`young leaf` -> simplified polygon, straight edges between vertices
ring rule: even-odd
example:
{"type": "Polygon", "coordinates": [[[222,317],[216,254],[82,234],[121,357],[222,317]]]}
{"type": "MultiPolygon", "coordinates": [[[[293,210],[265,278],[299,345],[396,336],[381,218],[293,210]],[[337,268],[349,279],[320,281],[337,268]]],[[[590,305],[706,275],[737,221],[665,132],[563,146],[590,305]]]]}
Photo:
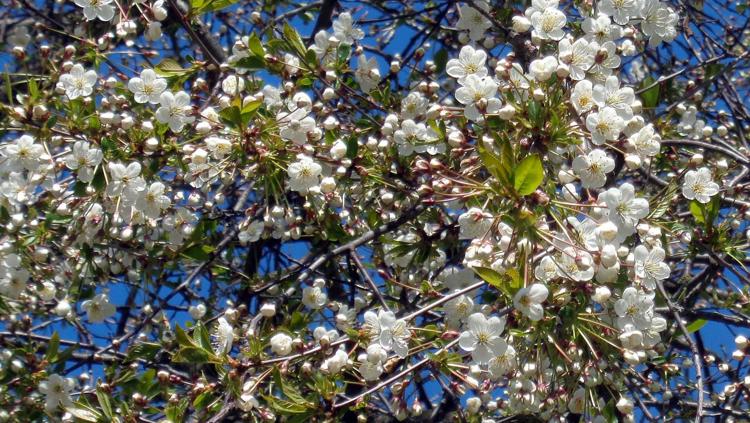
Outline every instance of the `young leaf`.
{"type": "Polygon", "coordinates": [[[513,184],[516,191],[521,195],[528,195],[534,192],[541,183],[543,179],[544,173],[543,167],[540,159],[538,155],[534,154],[526,157],[520,162],[514,171],[513,176],[513,184]]]}
{"type": "Polygon", "coordinates": [[[286,40],[297,53],[301,55],[300,57],[305,57],[306,49],[302,40],[298,32],[297,32],[288,22],[284,24],[283,31],[283,35],[286,40]]]}
{"type": "Polygon", "coordinates": [[[654,84],[656,81],[653,77],[649,76],[641,82],[641,89],[651,86],[653,84],[653,86],[640,94],[642,104],[644,108],[654,108],[658,105],[659,101],[659,94],[660,88],[659,84],[654,84]]]}
{"type": "Polygon", "coordinates": [[[170,58],[167,58],[154,67],[154,71],[159,75],[164,77],[181,76],[185,75],[191,70],[185,69],[175,60],[170,58]]]}
{"type": "Polygon", "coordinates": [[[265,51],[259,38],[255,33],[249,35],[248,46],[251,52],[256,56],[261,57],[261,58],[265,56],[265,51]]]}
{"type": "Polygon", "coordinates": [[[701,329],[707,322],[707,320],[703,319],[697,319],[687,326],[686,330],[687,329],[689,333],[693,333],[701,329]]]}

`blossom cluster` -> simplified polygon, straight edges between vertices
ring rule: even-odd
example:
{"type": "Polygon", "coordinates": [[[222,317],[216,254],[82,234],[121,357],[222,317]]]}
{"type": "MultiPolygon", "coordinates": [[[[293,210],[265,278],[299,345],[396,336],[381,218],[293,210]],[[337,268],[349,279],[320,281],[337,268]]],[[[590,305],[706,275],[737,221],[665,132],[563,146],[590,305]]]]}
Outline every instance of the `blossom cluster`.
{"type": "MultiPolygon", "coordinates": [[[[690,256],[710,242],[661,217],[677,202],[711,234],[732,168],[695,155],[677,172],[651,173],[665,167],[665,132],[673,118],[673,131],[698,143],[714,131],[686,101],[664,121],[657,121],[632,82],[636,57],[675,40],[680,15],[661,0],[605,0],[576,6],[556,0],[538,0],[504,20],[491,2],[480,0],[448,6],[455,57],[436,59],[402,69],[402,56],[387,56],[387,70],[354,11],[342,11],[306,42],[292,27],[235,36],[218,64],[203,43],[204,60],[113,62],[104,52],[119,38],[125,47],[163,43],[172,1],[75,0],[81,25],[111,25],[115,33],[53,53],[44,74],[8,107],[9,136],[0,145],[0,317],[13,336],[26,314],[81,333],[79,340],[97,360],[126,360],[158,381],[148,391],[134,392],[135,376],[109,372],[97,383],[69,378],[59,352],[44,352],[48,367],[40,366],[28,388],[37,411],[54,420],[107,415],[106,393],[127,393],[130,399],[115,403],[118,415],[165,415],[177,422],[192,407],[199,418],[226,411],[269,420],[281,415],[342,417],[348,409],[387,408],[399,419],[423,413],[424,395],[409,401],[408,384],[431,377],[439,390],[446,382],[464,401],[463,412],[486,423],[503,416],[533,414],[551,422],[582,414],[593,421],[633,420],[639,371],[659,360],[680,326],[663,284],[677,278],[676,258],[690,256]],[[403,91],[396,90],[405,72],[411,72],[403,91]]],[[[10,45],[20,58],[31,40],[27,29],[14,29],[10,45]]],[[[195,0],[184,22],[215,5],[195,0]]],[[[668,402],[667,387],[654,380],[648,386],[668,402]]],[[[739,224],[714,238],[728,240],[742,229],[739,224]]],[[[192,36],[203,33],[195,22],[185,30],[192,36]]],[[[738,337],[738,357],[749,344],[738,337]]],[[[263,16],[257,10],[250,18],[260,25],[263,16]]]]}

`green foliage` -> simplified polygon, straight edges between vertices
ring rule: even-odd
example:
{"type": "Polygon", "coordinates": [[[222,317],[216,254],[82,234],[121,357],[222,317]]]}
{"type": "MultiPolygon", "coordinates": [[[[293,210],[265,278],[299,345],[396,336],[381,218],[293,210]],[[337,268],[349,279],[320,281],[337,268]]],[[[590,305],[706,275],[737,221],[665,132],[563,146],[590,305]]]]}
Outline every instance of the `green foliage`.
{"type": "Polygon", "coordinates": [[[472,269],[480,278],[494,287],[510,298],[523,286],[523,281],[516,269],[508,269],[502,274],[492,269],[484,267],[473,267],[472,269]]]}
{"type": "Polygon", "coordinates": [[[541,160],[538,155],[534,154],[526,157],[517,165],[513,172],[513,184],[516,191],[523,196],[533,193],[541,183],[544,176],[544,172],[541,160]]]}
{"type": "Polygon", "coordinates": [[[191,13],[194,15],[199,15],[205,13],[217,11],[223,9],[232,5],[238,2],[240,0],[190,0],[191,13]]]}
{"type": "Polygon", "coordinates": [[[645,91],[640,94],[641,101],[644,108],[651,109],[655,108],[659,103],[660,90],[660,86],[653,77],[649,76],[643,80],[641,84],[641,89],[649,88],[645,91]]]}

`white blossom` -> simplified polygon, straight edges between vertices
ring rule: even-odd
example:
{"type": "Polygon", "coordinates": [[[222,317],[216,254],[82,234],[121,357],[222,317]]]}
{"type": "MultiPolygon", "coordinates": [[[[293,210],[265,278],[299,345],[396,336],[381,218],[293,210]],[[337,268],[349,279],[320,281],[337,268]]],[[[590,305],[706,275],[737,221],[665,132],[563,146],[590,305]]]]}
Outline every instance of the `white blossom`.
{"type": "Polygon", "coordinates": [[[140,77],[133,77],[128,82],[128,88],[134,95],[134,100],[138,103],[144,103],[157,104],[160,102],[161,94],[167,89],[167,81],[163,78],[159,78],[152,69],[145,69],[141,72],[140,77]]]}
{"type": "Polygon", "coordinates": [[[339,15],[332,25],[335,37],[342,43],[350,45],[364,37],[364,32],[355,26],[352,16],[349,12],[344,12],[339,15]]]}
{"type": "Polygon", "coordinates": [[[101,293],[88,300],[84,301],[81,305],[82,309],[87,312],[88,320],[92,323],[102,322],[109,317],[115,314],[116,310],[115,306],[109,302],[109,297],[107,293],[101,293]]]}
{"type": "Polygon", "coordinates": [[[521,288],[515,295],[513,301],[515,308],[519,310],[532,321],[537,321],[542,319],[544,314],[544,309],[541,304],[545,301],[549,293],[547,287],[542,284],[536,283],[528,287],[521,288]]]}
{"type": "Polygon", "coordinates": [[[604,185],[606,181],[606,174],[614,170],[615,166],[614,160],[608,156],[603,150],[597,149],[593,149],[588,154],[577,156],[573,162],[573,169],[580,178],[583,188],[598,188],[604,185]]]}
{"type": "Polygon", "coordinates": [[[218,354],[226,354],[231,350],[234,338],[233,328],[223,316],[216,320],[218,321],[213,333],[214,340],[213,341],[214,351],[218,354]]]}
{"type": "Polygon", "coordinates": [[[469,75],[475,75],[480,78],[487,76],[488,72],[485,63],[487,56],[486,52],[480,49],[475,49],[468,45],[461,48],[458,58],[449,60],[446,65],[446,73],[461,82],[469,75]]]}
{"type": "Polygon", "coordinates": [[[98,19],[105,22],[110,21],[114,18],[115,8],[112,4],[113,0],[74,0],[76,5],[83,8],[83,13],[87,20],[91,20],[98,19]]]}
{"type": "Polygon", "coordinates": [[[302,156],[298,161],[290,164],[287,171],[289,178],[289,189],[300,193],[305,194],[312,188],[318,185],[320,181],[320,177],[322,170],[321,166],[308,156],[302,156]]]}
{"type": "Polygon", "coordinates": [[[682,189],[682,193],[684,197],[690,200],[694,199],[699,202],[704,204],[709,202],[713,196],[719,193],[719,185],[713,182],[710,169],[703,167],[697,170],[691,170],[685,173],[682,189]]]}
{"type": "Polygon", "coordinates": [[[180,132],[186,124],[192,123],[195,119],[192,115],[192,107],[190,104],[190,95],[183,91],[174,94],[167,91],[161,94],[159,102],[160,106],[157,110],[155,115],[158,121],[168,125],[173,132],[180,132]]]}
{"type": "Polygon", "coordinates": [[[93,91],[93,88],[97,81],[97,73],[93,70],[85,71],[84,67],[80,64],[75,64],[70,70],[69,72],[60,76],[60,80],[68,98],[71,100],[81,97],[85,97],[91,95],[93,91]]]}
{"type": "Polygon", "coordinates": [[[474,360],[481,364],[486,364],[494,357],[503,353],[507,346],[506,341],[500,337],[505,327],[505,319],[494,316],[488,319],[483,313],[473,313],[467,320],[466,327],[468,328],[459,336],[459,346],[464,350],[471,353],[474,360]]]}

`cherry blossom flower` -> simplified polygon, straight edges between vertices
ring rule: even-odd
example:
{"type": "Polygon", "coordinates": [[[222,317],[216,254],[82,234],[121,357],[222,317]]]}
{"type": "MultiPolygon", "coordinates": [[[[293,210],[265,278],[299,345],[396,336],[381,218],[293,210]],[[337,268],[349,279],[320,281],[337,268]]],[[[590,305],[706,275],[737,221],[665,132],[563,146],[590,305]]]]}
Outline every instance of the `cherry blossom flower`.
{"type": "Polygon", "coordinates": [[[159,217],[162,211],[170,206],[170,199],[164,194],[166,186],[161,182],[158,181],[151,184],[148,188],[141,191],[134,206],[148,218],[155,219],[159,217]]]}
{"type": "Polygon", "coordinates": [[[656,283],[669,277],[670,273],[670,268],[664,261],[666,256],[665,252],[660,246],[655,246],[650,250],[644,245],[638,245],[633,251],[635,263],[634,266],[636,277],[646,289],[652,290],[656,288],[656,283]]]}
{"type": "Polygon", "coordinates": [[[360,29],[354,26],[353,18],[349,12],[344,12],[339,15],[332,25],[335,37],[342,43],[350,45],[364,37],[364,32],[360,29]]]}
{"type": "Polygon", "coordinates": [[[629,235],[633,233],[639,220],[645,218],[649,212],[649,202],[644,198],[635,198],[635,187],[629,183],[624,183],[618,188],[611,188],[599,195],[599,202],[605,203],[609,211],[608,217],[620,230],[624,235],[629,235]]]}
{"type": "Polygon", "coordinates": [[[538,321],[542,319],[544,314],[544,309],[541,304],[545,301],[549,293],[547,288],[544,284],[535,283],[528,287],[521,288],[515,295],[513,301],[514,307],[520,311],[532,321],[538,321]]]}
{"type": "Polygon", "coordinates": [[[76,5],[83,8],[83,13],[87,20],[91,20],[98,19],[105,22],[111,21],[113,19],[115,12],[115,7],[111,4],[114,0],[74,0],[76,5]]]}
{"type": "Polygon", "coordinates": [[[621,299],[615,301],[614,309],[618,317],[617,324],[619,328],[625,328],[628,324],[640,329],[644,329],[649,327],[653,313],[653,301],[654,293],[647,294],[639,291],[633,287],[628,287],[623,291],[621,299]]]}
{"type": "Polygon", "coordinates": [[[571,97],[571,101],[576,111],[580,114],[582,114],[591,110],[595,104],[595,101],[593,97],[593,85],[591,81],[583,80],[575,84],[571,97]]]}
{"type": "Polygon", "coordinates": [[[316,186],[320,183],[320,176],[323,168],[311,158],[308,156],[302,156],[298,161],[290,164],[287,171],[289,178],[289,189],[304,194],[308,192],[312,188],[316,186]]]}
{"type": "Polygon", "coordinates": [[[449,60],[446,65],[446,73],[451,76],[458,79],[459,82],[463,82],[468,75],[475,75],[480,78],[482,78],[488,75],[487,69],[485,63],[487,56],[486,52],[480,49],[475,49],[468,45],[461,48],[458,58],[449,60]]]}
{"type": "Polygon", "coordinates": [[[710,169],[703,167],[697,170],[691,170],[685,173],[682,189],[682,193],[684,197],[690,200],[694,199],[699,202],[704,204],[709,202],[713,196],[719,193],[719,185],[713,182],[710,169]]]}
{"type": "Polygon", "coordinates": [[[486,30],[490,28],[492,24],[489,19],[487,19],[481,11],[488,12],[489,8],[489,4],[484,0],[480,0],[471,5],[462,5],[459,9],[460,18],[456,24],[456,28],[460,30],[468,30],[471,40],[478,41],[484,37],[486,30]]]}
{"type": "Polygon", "coordinates": [[[633,112],[631,106],[635,99],[634,90],[629,87],[624,87],[620,88],[620,84],[619,79],[615,76],[609,76],[603,85],[597,84],[594,88],[593,96],[595,101],[600,108],[606,107],[610,107],[615,109],[620,117],[624,120],[630,120],[633,116],[633,112]]]}
{"type": "Polygon", "coordinates": [[[544,40],[549,39],[556,41],[562,39],[565,33],[562,28],[566,25],[567,19],[564,13],[554,7],[546,7],[543,11],[535,13],[530,17],[533,28],[532,35],[544,40]]]}
{"type": "Polygon", "coordinates": [[[678,20],[678,16],[673,10],[657,0],[643,0],[642,8],[640,13],[642,18],[641,29],[646,36],[649,36],[649,46],[653,48],[665,40],[670,41],[675,38],[677,34],[675,27],[678,20]]]}
{"type": "Polygon", "coordinates": [[[656,133],[652,124],[648,124],[642,128],[637,132],[628,138],[628,143],[640,157],[652,157],[659,153],[660,149],[660,143],[661,139],[660,135],[656,133]]]}
{"type": "Polygon", "coordinates": [[[461,333],[459,340],[459,345],[464,351],[471,352],[473,360],[481,364],[486,364],[494,357],[503,353],[507,346],[506,341],[500,337],[505,327],[505,319],[494,316],[488,319],[483,313],[473,313],[466,321],[467,330],[461,333]]]}
{"type": "Polygon", "coordinates": [[[609,16],[601,13],[594,17],[587,17],[582,24],[582,30],[586,33],[585,38],[600,45],[604,42],[618,40],[621,36],[621,27],[617,25],[613,25],[609,16]]]}
{"type": "Polygon", "coordinates": [[[355,77],[362,90],[368,93],[376,88],[381,79],[380,71],[378,67],[377,60],[373,57],[367,59],[364,54],[359,56],[358,61],[358,66],[355,72],[355,77]]]}
{"type": "Polygon", "coordinates": [[[116,310],[115,306],[109,302],[109,297],[107,293],[100,293],[93,298],[85,301],[81,305],[82,309],[87,312],[88,320],[93,323],[101,322],[115,314],[116,310]]]}
{"type": "Polygon", "coordinates": [[[598,188],[604,185],[606,181],[606,174],[614,170],[615,166],[614,160],[607,155],[603,150],[597,149],[593,149],[588,154],[577,156],[573,162],[573,169],[577,175],[581,178],[581,183],[584,188],[598,188]]]}
{"type": "Polygon", "coordinates": [[[458,220],[460,228],[459,239],[473,239],[487,236],[494,220],[494,216],[478,208],[474,207],[459,216],[458,220]]]}
{"type": "Polygon", "coordinates": [[[594,63],[599,45],[595,42],[590,42],[583,38],[576,40],[573,44],[569,39],[565,38],[560,41],[558,46],[559,52],[559,58],[560,62],[567,64],[571,79],[579,81],[584,79],[586,72],[594,63]]]}
{"type": "Polygon", "coordinates": [[[592,279],[595,272],[595,268],[593,258],[587,251],[580,250],[573,247],[567,247],[562,252],[558,261],[559,270],[562,275],[575,281],[582,282],[588,281],[592,279]]]}
{"type": "Polygon", "coordinates": [[[68,98],[71,100],[91,95],[93,91],[93,88],[97,81],[97,73],[93,70],[85,71],[83,66],[80,64],[75,64],[70,70],[69,72],[60,76],[60,80],[68,98]]]}
{"type": "Polygon", "coordinates": [[[39,387],[39,391],[46,396],[45,399],[45,409],[51,413],[59,408],[64,408],[72,406],[71,392],[75,386],[75,381],[71,378],[63,378],[62,376],[53,373],[45,380],[40,383],[39,387]]]}
{"type": "Polygon", "coordinates": [[[641,0],[602,0],[599,4],[599,12],[610,16],[613,18],[614,22],[620,25],[627,25],[631,17],[637,17],[640,11],[641,5],[641,0]]]}
{"type": "Polygon", "coordinates": [[[226,354],[231,350],[234,338],[233,326],[229,324],[225,317],[221,317],[217,320],[217,324],[213,332],[213,347],[216,354],[226,354]]]}
{"type": "Polygon", "coordinates": [[[110,162],[108,166],[110,173],[110,181],[107,188],[107,194],[111,196],[121,196],[128,201],[134,201],[138,193],[146,188],[146,183],[140,175],[141,171],[141,166],[139,162],[132,162],[126,166],[120,163],[110,162]]]}
{"type": "Polygon", "coordinates": [[[101,163],[103,156],[102,151],[96,148],[92,148],[88,142],[84,141],[76,141],[72,149],[72,153],[65,157],[65,163],[68,168],[76,172],[77,178],[83,182],[91,182],[94,175],[94,169],[101,163]]]}
{"type": "Polygon", "coordinates": [[[141,72],[140,77],[133,77],[128,82],[128,88],[134,95],[134,100],[138,103],[142,103],[159,104],[161,95],[167,87],[167,81],[163,78],[159,78],[152,69],[145,69],[141,72]]]}
{"type": "MultiPolygon", "coordinates": [[[[620,117],[615,109],[611,107],[604,107],[597,113],[591,113],[586,118],[586,127],[591,132],[592,138],[592,142],[596,145],[601,145],[608,141],[616,141],[625,125],[624,120],[620,117]]],[[[596,97],[596,92],[593,93],[596,97]]]]}
{"type": "Polygon", "coordinates": [[[273,352],[278,355],[284,356],[289,354],[292,350],[292,338],[285,333],[281,332],[274,335],[270,338],[270,345],[273,352]]]}
{"type": "Polygon", "coordinates": [[[49,157],[41,144],[36,143],[35,138],[29,135],[23,135],[17,139],[15,143],[9,143],[4,145],[5,149],[3,154],[7,161],[7,165],[10,170],[19,170],[24,169],[34,171],[38,168],[39,162],[49,157]]]}
{"type": "Polygon", "coordinates": [[[482,113],[492,114],[496,113],[500,110],[501,104],[500,100],[494,97],[497,91],[498,86],[490,77],[481,78],[475,75],[468,75],[463,82],[463,86],[457,89],[455,94],[456,98],[460,103],[465,105],[464,113],[467,118],[474,121],[482,120],[482,113]]]}
{"type": "Polygon", "coordinates": [[[158,121],[168,125],[173,132],[181,132],[184,126],[194,121],[195,117],[191,116],[192,110],[190,103],[190,95],[183,91],[175,93],[167,92],[163,92],[160,97],[160,106],[157,110],[155,115],[158,121]]]}
{"type": "Polygon", "coordinates": [[[387,351],[393,350],[400,357],[405,358],[408,354],[408,343],[410,336],[406,322],[401,319],[396,319],[395,314],[390,311],[380,310],[377,315],[371,311],[366,311],[364,317],[365,323],[365,327],[369,334],[377,340],[382,347],[387,351]]]}

